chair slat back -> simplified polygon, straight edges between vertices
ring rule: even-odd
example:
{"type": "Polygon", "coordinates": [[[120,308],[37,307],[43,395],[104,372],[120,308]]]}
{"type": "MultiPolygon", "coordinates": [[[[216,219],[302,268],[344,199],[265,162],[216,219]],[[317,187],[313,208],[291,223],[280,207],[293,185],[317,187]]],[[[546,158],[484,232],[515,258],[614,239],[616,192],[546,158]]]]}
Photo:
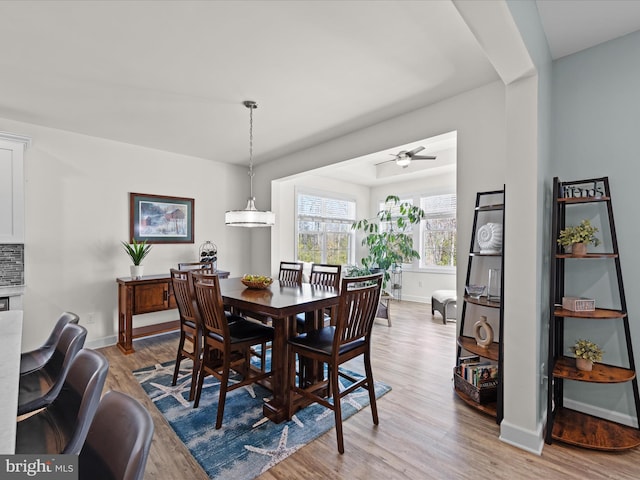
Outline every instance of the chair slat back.
{"type": "Polygon", "coordinates": [[[302,284],[303,263],[299,262],[281,262],[280,267],[278,279],[280,282],[302,284]]]}
{"type": "Polygon", "coordinates": [[[341,346],[370,335],[375,318],[381,292],[383,273],[360,277],[347,277],[342,280],[341,287],[340,302],[338,308],[338,316],[336,324],[336,333],[334,337],[334,352],[338,352],[341,346]]]}
{"type": "Polygon", "coordinates": [[[319,264],[314,263],[311,267],[310,284],[325,286],[331,286],[335,288],[340,288],[341,272],[341,265],[319,264]]]}
{"type": "Polygon", "coordinates": [[[193,286],[194,294],[203,325],[205,330],[213,333],[225,339],[229,339],[228,322],[224,310],[224,306],[220,290],[219,277],[215,274],[210,274],[198,272],[192,272],[193,278],[193,286]]]}
{"type": "Polygon", "coordinates": [[[170,272],[174,295],[177,303],[179,312],[182,320],[190,321],[198,323],[199,320],[198,315],[190,287],[191,278],[191,270],[182,271],[174,269],[170,269],[170,272]]]}

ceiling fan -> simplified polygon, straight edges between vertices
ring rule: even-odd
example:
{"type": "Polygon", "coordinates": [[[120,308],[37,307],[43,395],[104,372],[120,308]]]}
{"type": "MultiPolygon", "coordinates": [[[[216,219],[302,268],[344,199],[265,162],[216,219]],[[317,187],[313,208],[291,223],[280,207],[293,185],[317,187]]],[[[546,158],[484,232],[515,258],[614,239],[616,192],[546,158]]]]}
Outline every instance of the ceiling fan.
{"type": "Polygon", "coordinates": [[[416,154],[425,149],[422,145],[409,151],[402,151],[396,154],[390,154],[394,156],[393,159],[378,163],[377,165],[394,161],[399,166],[405,168],[409,166],[412,160],[435,160],[437,156],[421,156],[416,154]]]}

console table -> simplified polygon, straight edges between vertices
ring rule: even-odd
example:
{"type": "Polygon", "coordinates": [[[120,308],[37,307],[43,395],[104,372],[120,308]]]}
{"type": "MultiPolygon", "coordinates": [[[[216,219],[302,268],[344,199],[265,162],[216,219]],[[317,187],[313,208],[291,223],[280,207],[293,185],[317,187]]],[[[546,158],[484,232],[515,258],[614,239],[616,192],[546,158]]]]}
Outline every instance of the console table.
{"type": "MultiPolygon", "coordinates": [[[[180,325],[179,320],[172,321],[135,328],[133,328],[133,315],[169,310],[177,308],[169,274],[161,274],[157,275],[146,275],[139,279],[132,279],[128,277],[118,278],[118,341],[117,345],[124,354],[134,353],[133,339],[170,331],[178,329],[180,325]]],[[[221,278],[227,278],[230,273],[225,271],[216,271],[221,278]]]]}

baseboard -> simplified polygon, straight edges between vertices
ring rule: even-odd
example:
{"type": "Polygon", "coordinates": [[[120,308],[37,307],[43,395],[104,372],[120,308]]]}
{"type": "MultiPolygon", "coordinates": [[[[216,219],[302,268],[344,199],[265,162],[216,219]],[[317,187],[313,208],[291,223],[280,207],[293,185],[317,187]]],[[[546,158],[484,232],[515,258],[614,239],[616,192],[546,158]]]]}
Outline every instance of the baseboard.
{"type": "Polygon", "coordinates": [[[638,429],[638,424],[637,419],[633,416],[609,410],[566,398],[563,401],[565,407],[574,410],[587,414],[602,418],[610,421],[633,427],[638,429]]]}
{"type": "Polygon", "coordinates": [[[91,349],[95,349],[102,348],[108,346],[115,345],[117,342],[117,335],[113,335],[111,336],[105,337],[98,339],[85,342],[85,348],[91,349]]]}
{"type": "Polygon", "coordinates": [[[502,420],[500,427],[500,435],[499,439],[503,442],[537,455],[541,455],[544,443],[543,434],[543,425],[539,421],[536,431],[525,430],[521,428],[511,424],[507,420],[502,420]]]}

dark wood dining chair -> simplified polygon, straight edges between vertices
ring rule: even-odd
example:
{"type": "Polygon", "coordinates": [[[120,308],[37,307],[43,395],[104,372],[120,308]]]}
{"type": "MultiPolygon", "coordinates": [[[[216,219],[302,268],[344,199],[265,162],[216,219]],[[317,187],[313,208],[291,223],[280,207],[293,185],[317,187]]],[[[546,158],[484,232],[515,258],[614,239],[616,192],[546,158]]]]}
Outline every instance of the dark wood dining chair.
{"type": "Polygon", "coordinates": [[[290,384],[289,391],[289,417],[293,416],[296,394],[308,398],[334,411],[338,449],[339,453],[344,453],[344,447],[342,425],[341,398],[361,387],[368,389],[373,420],[374,425],[379,424],[371,364],[371,334],[381,290],[383,273],[361,277],[347,277],[342,280],[340,298],[335,326],[331,325],[304,333],[288,340],[289,350],[288,364],[290,384]],[[328,364],[329,380],[300,388],[296,383],[296,354],[301,357],[328,364]],[[339,370],[339,365],[362,355],[363,357],[366,376],[358,380],[339,370]],[[333,402],[317,393],[322,387],[328,387],[329,395],[333,397],[333,402]],[[353,383],[344,390],[340,391],[340,376],[353,383]]]}
{"type": "Polygon", "coordinates": [[[154,431],[154,425],[151,415],[137,400],[123,393],[115,391],[107,391],[101,399],[91,425],[86,439],[78,458],[78,470],[79,480],[99,480],[103,479],[124,480],[142,480],[154,431]]]}
{"type": "Polygon", "coordinates": [[[180,318],[180,334],[173,377],[172,381],[172,385],[176,385],[180,367],[181,361],[186,358],[191,359],[193,363],[191,383],[189,395],[189,401],[193,400],[195,393],[202,351],[203,335],[202,322],[199,316],[199,312],[195,304],[190,285],[192,281],[191,272],[194,270],[182,270],[170,269],[171,280],[180,318]],[[187,341],[191,344],[191,349],[187,349],[185,345],[187,341]]]}
{"type": "Polygon", "coordinates": [[[204,345],[194,404],[194,408],[198,407],[205,377],[210,374],[221,380],[215,429],[221,428],[227,392],[267,378],[272,374],[263,364],[259,371],[251,367],[251,347],[264,344],[273,340],[274,328],[240,317],[232,316],[229,320],[225,314],[218,276],[193,271],[193,282],[192,286],[202,322],[204,337],[204,345]],[[230,384],[229,379],[231,369],[241,375],[241,379],[230,384]]]}
{"type": "MultiPolygon", "coordinates": [[[[312,285],[330,287],[340,289],[341,273],[342,265],[324,264],[313,263],[311,266],[311,270],[309,282],[312,285]]],[[[307,325],[305,316],[300,314],[297,318],[297,331],[301,333],[317,327],[317,325],[307,325]]],[[[323,325],[331,321],[331,317],[335,318],[337,307],[332,307],[325,313],[323,320],[323,325]]]]}
{"type": "Polygon", "coordinates": [[[278,280],[281,282],[292,284],[302,284],[303,270],[303,262],[289,262],[281,261],[280,266],[278,280]]]}

